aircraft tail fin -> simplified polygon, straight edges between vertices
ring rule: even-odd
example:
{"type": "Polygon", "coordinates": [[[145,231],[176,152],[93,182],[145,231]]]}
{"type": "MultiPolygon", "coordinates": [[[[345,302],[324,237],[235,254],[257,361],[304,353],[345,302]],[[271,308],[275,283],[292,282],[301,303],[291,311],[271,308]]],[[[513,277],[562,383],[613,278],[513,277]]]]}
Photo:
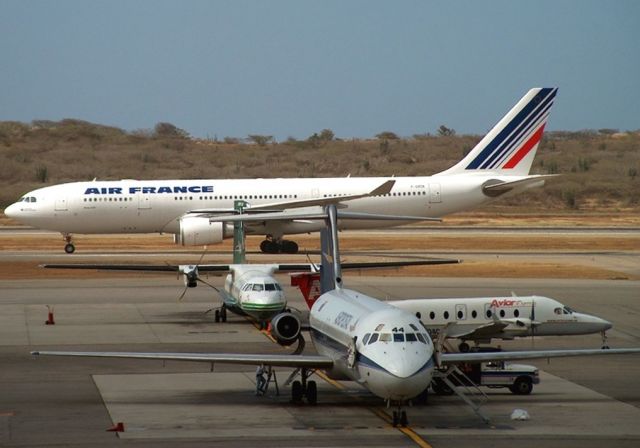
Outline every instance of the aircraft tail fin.
{"type": "Polygon", "coordinates": [[[297,273],[291,275],[291,285],[299,288],[309,309],[311,309],[316,300],[321,295],[320,280],[320,272],[312,272],[310,273],[297,273]]]}
{"type": "Polygon", "coordinates": [[[451,168],[438,174],[457,174],[479,172],[487,172],[508,175],[527,175],[531,167],[557,92],[558,88],[535,88],[528,91],[521,99],[485,136],[460,162],[451,168]]]}

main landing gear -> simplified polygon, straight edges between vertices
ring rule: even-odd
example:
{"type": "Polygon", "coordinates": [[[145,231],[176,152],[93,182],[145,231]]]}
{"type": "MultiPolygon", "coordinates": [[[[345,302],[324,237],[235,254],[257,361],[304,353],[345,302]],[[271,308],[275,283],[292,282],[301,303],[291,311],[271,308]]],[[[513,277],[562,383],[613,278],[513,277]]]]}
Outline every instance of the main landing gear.
{"type": "Polygon", "coordinates": [[[72,236],[69,234],[63,234],[63,238],[65,242],[66,240],[66,245],[64,246],[64,250],[67,254],[71,254],[75,252],[75,246],[72,242],[72,236]]]}
{"type": "Polygon", "coordinates": [[[227,320],[227,310],[225,306],[224,305],[214,311],[214,318],[216,323],[222,322],[226,322],[227,320]]]}
{"type": "Polygon", "coordinates": [[[270,238],[269,237],[260,243],[260,249],[263,253],[274,254],[283,253],[290,254],[294,254],[298,253],[299,248],[297,243],[293,241],[280,239],[270,238]]]}
{"type": "Polygon", "coordinates": [[[608,344],[607,339],[606,331],[602,331],[601,333],[602,341],[602,349],[608,349],[610,348],[608,344]]]}
{"type": "Polygon", "coordinates": [[[299,373],[302,380],[296,380],[291,383],[291,401],[295,404],[302,404],[304,398],[306,398],[307,403],[310,405],[317,405],[317,384],[314,380],[307,381],[310,376],[315,372],[306,368],[301,368],[294,371],[287,380],[286,385],[299,373]]]}

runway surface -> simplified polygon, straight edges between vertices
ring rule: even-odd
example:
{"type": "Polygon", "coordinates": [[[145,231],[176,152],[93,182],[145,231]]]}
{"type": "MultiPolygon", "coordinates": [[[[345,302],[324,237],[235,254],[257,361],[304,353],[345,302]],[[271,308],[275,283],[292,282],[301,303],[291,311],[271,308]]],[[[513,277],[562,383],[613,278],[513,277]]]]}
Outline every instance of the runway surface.
{"type": "MultiPolygon", "coordinates": [[[[95,359],[35,358],[28,354],[34,349],[220,352],[229,351],[286,353],[240,316],[224,324],[215,324],[207,310],[218,303],[211,289],[200,287],[189,291],[184,302],[176,302],[183,283],[170,275],[165,278],[152,277],[72,280],[42,279],[0,280],[0,446],[264,446],[411,446],[460,447],[503,446],[600,447],[605,443],[618,447],[640,446],[640,356],[614,357],[527,362],[540,366],[542,379],[531,396],[518,397],[505,390],[486,390],[490,401],[483,407],[493,423],[486,426],[459,398],[432,396],[428,405],[408,409],[411,428],[405,432],[390,426],[390,414],[381,401],[352,382],[328,382],[319,378],[319,406],[293,406],[289,401],[289,388],[283,386],[289,370],[277,369],[281,395],[276,395],[272,384],[266,397],[254,396],[255,377],[253,368],[216,365],[212,373],[209,364],[95,359]],[[527,409],[532,420],[519,423],[508,418],[515,408],[527,409]],[[127,430],[119,435],[104,430],[122,420],[127,430]],[[53,306],[56,325],[46,326],[47,305],[53,306]]],[[[640,346],[640,282],[623,280],[473,279],[346,276],[346,285],[381,298],[452,297],[537,293],[553,297],[578,310],[596,314],[615,323],[608,340],[612,347],[640,346]]],[[[600,335],[578,337],[529,339],[500,343],[505,348],[529,348],[600,347],[600,335]]],[[[300,293],[289,287],[285,288],[293,308],[305,309],[300,293]]],[[[222,279],[209,279],[220,286],[222,279]]]]}

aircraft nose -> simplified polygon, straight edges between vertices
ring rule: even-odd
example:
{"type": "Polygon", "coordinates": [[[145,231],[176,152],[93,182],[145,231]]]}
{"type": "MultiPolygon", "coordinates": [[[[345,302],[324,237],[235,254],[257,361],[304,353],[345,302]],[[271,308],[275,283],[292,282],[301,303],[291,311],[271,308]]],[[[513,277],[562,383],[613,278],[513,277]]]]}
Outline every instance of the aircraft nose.
{"type": "Polygon", "coordinates": [[[14,203],[7,207],[4,211],[5,216],[13,219],[18,217],[20,211],[18,203],[14,203]]]}
{"type": "Polygon", "coordinates": [[[588,326],[592,331],[597,332],[606,331],[612,328],[612,323],[606,320],[596,316],[585,314],[580,313],[579,318],[582,322],[588,326]]]}

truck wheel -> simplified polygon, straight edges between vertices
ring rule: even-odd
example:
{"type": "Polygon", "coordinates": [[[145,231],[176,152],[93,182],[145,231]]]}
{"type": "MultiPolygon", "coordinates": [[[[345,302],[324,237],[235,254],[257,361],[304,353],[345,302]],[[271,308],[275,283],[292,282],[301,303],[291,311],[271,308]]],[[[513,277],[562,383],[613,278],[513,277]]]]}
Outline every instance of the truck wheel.
{"type": "Polygon", "coordinates": [[[530,377],[522,376],[524,377],[518,377],[512,386],[509,387],[512,393],[519,395],[526,395],[531,393],[533,388],[533,384],[530,377]]]}

